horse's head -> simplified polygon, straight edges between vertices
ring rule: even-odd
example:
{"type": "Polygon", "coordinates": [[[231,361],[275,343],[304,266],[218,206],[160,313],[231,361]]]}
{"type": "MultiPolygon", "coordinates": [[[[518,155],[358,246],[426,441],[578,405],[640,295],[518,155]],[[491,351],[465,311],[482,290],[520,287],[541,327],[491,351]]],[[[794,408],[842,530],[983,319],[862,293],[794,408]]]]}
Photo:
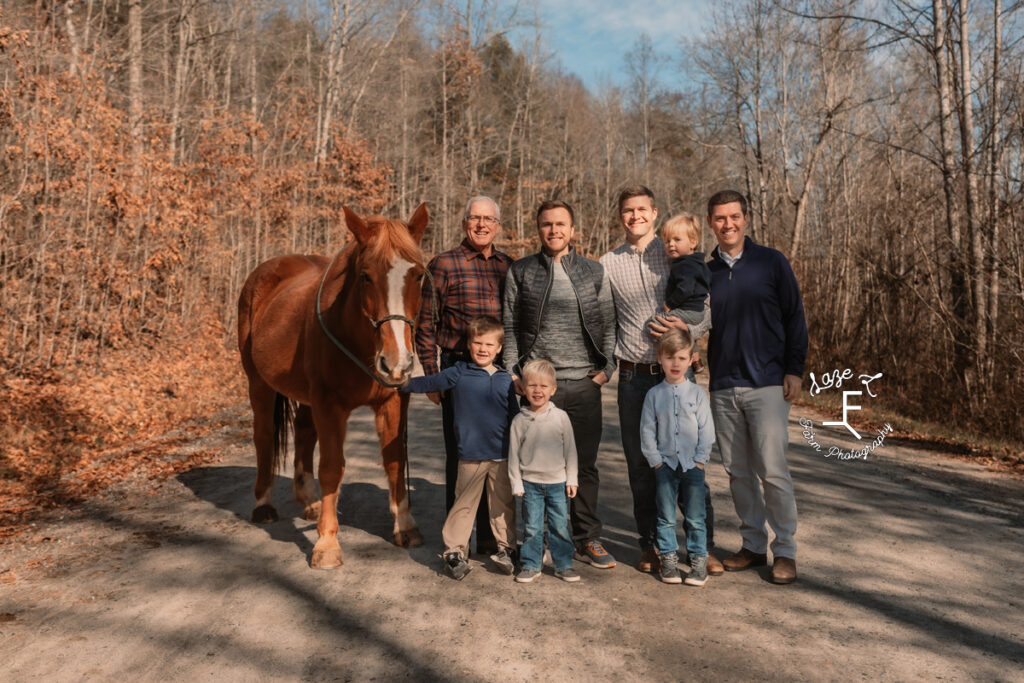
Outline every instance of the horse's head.
{"type": "Polygon", "coordinates": [[[413,332],[421,304],[421,282],[425,271],[419,245],[428,222],[426,204],[421,204],[407,223],[372,215],[365,220],[344,206],[345,223],[359,244],[360,249],[357,264],[359,281],[357,285],[362,311],[376,330],[376,349],[373,368],[379,379],[388,386],[404,386],[411,376],[415,354],[413,332]]]}

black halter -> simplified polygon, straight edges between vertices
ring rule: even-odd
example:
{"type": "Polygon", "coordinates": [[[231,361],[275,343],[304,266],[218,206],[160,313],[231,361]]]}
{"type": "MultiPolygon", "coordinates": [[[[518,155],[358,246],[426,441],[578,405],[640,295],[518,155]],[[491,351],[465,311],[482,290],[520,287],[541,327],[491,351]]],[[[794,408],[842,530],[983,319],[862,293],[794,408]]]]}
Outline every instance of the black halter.
{"type": "MultiPolygon", "coordinates": [[[[334,345],[347,355],[352,362],[379,384],[387,388],[394,388],[398,386],[384,380],[364,363],[337,338],[328,328],[322,315],[321,296],[327,276],[341,252],[339,250],[332,259],[322,277],[316,296],[315,309],[318,321],[323,332],[334,345]]],[[[375,331],[379,331],[380,326],[389,320],[398,320],[405,323],[414,329],[416,323],[404,315],[390,314],[378,320],[366,316],[375,331]]]]}

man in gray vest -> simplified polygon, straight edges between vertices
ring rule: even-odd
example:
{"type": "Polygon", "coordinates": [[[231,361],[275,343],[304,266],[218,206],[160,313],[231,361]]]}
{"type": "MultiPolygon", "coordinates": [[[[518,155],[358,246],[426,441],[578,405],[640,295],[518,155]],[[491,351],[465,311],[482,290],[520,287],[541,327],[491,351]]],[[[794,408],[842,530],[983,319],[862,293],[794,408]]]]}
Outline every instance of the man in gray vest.
{"type": "Polygon", "coordinates": [[[503,317],[506,334],[504,362],[517,381],[526,362],[535,359],[548,359],[556,368],[557,389],[551,401],[569,415],[577,448],[579,488],[571,506],[572,537],[576,547],[576,558],[599,568],[612,568],[616,563],[600,542],[602,526],[597,514],[599,479],[596,463],[602,428],[601,388],[614,372],[615,311],[608,279],[599,263],[579,255],[571,244],[574,228],[574,212],[569,204],[554,199],[540,204],[536,215],[541,251],[516,261],[509,269],[505,287],[503,317]]]}

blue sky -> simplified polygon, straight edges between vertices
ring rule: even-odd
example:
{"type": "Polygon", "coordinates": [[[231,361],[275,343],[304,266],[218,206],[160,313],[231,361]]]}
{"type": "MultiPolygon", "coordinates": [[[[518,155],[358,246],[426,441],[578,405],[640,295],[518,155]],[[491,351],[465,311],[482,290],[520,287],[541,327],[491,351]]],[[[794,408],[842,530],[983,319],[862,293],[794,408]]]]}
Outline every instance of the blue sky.
{"type": "MultiPolygon", "coordinates": [[[[545,38],[543,49],[557,58],[568,72],[575,73],[593,91],[607,80],[620,85],[625,79],[625,54],[631,50],[639,35],[647,32],[657,53],[672,59],[659,73],[660,80],[673,80],[678,78],[677,66],[681,37],[698,37],[711,0],[647,0],[640,2],[629,0],[537,0],[545,38]]],[[[519,2],[519,17],[523,20],[532,16],[532,9],[527,2],[519,2]]],[[[516,32],[511,37],[512,43],[521,44],[524,39],[532,40],[532,33],[516,32]]],[[[499,0],[499,4],[509,7],[513,0],[499,0]]]]}

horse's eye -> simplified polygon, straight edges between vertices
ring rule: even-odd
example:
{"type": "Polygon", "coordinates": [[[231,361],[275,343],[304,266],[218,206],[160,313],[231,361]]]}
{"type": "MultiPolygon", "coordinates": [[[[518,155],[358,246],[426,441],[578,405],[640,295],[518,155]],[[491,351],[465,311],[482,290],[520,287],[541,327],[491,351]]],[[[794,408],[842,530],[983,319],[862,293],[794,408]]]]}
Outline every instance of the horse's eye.
{"type": "Polygon", "coordinates": [[[363,271],[360,275],[363,282],[370,284],[372,283],[372,280],[369,274],[363,271]]]}

